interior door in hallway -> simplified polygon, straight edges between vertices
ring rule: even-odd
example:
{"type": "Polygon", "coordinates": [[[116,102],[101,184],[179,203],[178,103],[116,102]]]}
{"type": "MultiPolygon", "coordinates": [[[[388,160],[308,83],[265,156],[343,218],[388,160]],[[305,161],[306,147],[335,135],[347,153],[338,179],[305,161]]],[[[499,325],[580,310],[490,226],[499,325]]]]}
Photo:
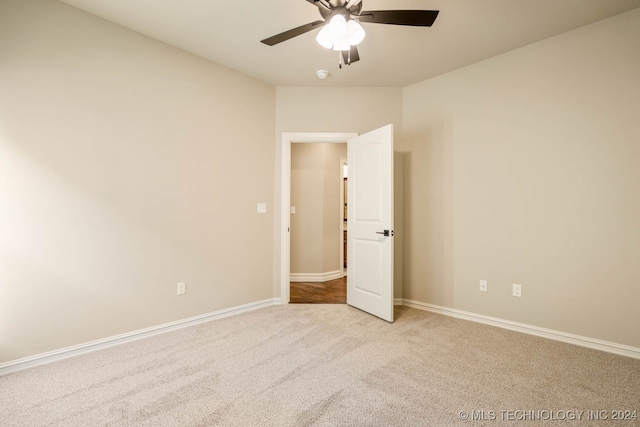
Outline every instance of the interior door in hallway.
{"type": "Polygon", "coordinates": [[[393,125],[388,125],[382,128],[372,131],[349,140],[347,144],[349,172],[348,187],[348,222],[347,263],[348,267],[347,284],[347,303],[355,307],[393,323],[393,262],[394,256],[393,233],[393,125]]]}

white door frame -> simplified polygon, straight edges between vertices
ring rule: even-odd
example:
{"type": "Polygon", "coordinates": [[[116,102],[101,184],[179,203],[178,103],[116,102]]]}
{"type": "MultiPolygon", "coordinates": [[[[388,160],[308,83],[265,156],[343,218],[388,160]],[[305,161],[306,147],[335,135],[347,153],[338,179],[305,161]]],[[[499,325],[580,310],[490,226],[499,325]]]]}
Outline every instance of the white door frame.
{"type": "MultiPolygon", "coordinates": [[[[344,222],[345,218],[344,209],[344,204],[347,202],[345,198],[344,183],[344,168],[347,164],[347,158],[340,157],[340,198],[341,202],[340,211],[340,226],[341,234],[340,234],[342,241],[344,238],[344,222]]],[[[344,242],[340,247],[340,263],[342,273],[344,278],[345,267],[344,266],[344,242]]]]}
{"type": "Polygon", "coordinates": [[[289,304],[290,298],[290,200],[291,178],[291,143],[345,143],[350,139],[359,135],[356,133],[299,133],[283,132],[282,137],[281,160],[281,219],[280,226],[281,230],[280,237],[280,279],[281,289],[280,304],[289,304]]]}

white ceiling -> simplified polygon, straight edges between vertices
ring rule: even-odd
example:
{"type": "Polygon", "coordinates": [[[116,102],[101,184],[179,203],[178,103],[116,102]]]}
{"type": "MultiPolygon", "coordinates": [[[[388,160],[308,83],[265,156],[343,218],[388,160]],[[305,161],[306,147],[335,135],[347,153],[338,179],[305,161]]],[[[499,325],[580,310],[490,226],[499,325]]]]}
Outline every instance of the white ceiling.
{"type": "Polygon", "coordinates": [[[272,47],[259,43],[262,39],[321,18],[317,8],[305,0],[61,0],[66,3],[227,67],[271,84],[281,86],[378,86],[403,87],[620,13],[640,6],[640,0],[363,0],[363,10],[416,9],[441,10],[432,28],[411,27],[363,23],[367,36],[359,47],[361,60],[347,68],[338,69],[338,53],[320,47],[315,40],[316,30],[272,47]],[[314,73],[319,69],[327,69],[331,74],[326,81],[319,81],[314,73]]]}

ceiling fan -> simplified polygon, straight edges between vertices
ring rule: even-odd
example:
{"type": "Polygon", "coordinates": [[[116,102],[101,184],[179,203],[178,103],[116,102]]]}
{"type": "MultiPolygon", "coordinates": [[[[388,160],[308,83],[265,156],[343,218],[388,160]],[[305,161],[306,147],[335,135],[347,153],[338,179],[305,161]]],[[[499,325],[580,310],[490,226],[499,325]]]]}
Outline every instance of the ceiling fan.
{"type": "Polygon", "coordinates": [[[300,26],[260,41],[270,47],[318,28],[322,28],[315,39],[325,48],[336,50],[340,52],[339,65],[341,69],[343,62],[348,65],[360,60],[357,46],[365,37],[364,29],[358,22],[414,26],[420,26],[431,27],[438,15],[439,11],[429,10],[395,10],[373,11],[362,11],[362,0],[305,0],[317,7],[323,19],[300,26]]]}

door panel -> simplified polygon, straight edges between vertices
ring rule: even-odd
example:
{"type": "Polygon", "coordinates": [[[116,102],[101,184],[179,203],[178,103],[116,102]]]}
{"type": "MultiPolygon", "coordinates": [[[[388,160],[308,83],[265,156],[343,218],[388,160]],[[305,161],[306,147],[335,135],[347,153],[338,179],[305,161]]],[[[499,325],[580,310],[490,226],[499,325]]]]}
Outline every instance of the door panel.
{"type": "MultiPolygon", "coordinates": [[[[379,268],[369,268],[362,270],[358,270],[358,274],[354,276],[354,286],[357,291],[363,291],[380,298],[382,295],[381,289],[382,289],[380,270],[379,268]]],[[[380,246],[377,242],[355,238],[354,245],[355,258],[361,260],[365,259],[370,260],[376,260],[372,264],[379,266],[383,259],[383,255],[380,246]]]]}
{"type": "Polygon", "coordinates": [[[349,166],[348,195],[348,248],[347,303],[390,322],[393,320],[393,126],[389,125],[352,139],[348,141],[348,162],[349,166]],[[389,236],[383,235],[384,230],[389,230],[389,236]]]}
{"type": "Polygon", "coordinates": [[[380,163],[383,156],[382,150],[382,146],[376,142],[372,142],[358,148],[356,153],[358,157],[358,167],[352,169],[352,173],[357,182],[367,185],[369,191],[360,191],[355,193],[354,216],[355,220],[361,222],[371,222],[380,223],[382,220],[382,192],[378,190],[381,188],[381,182],[380,163]]]}

